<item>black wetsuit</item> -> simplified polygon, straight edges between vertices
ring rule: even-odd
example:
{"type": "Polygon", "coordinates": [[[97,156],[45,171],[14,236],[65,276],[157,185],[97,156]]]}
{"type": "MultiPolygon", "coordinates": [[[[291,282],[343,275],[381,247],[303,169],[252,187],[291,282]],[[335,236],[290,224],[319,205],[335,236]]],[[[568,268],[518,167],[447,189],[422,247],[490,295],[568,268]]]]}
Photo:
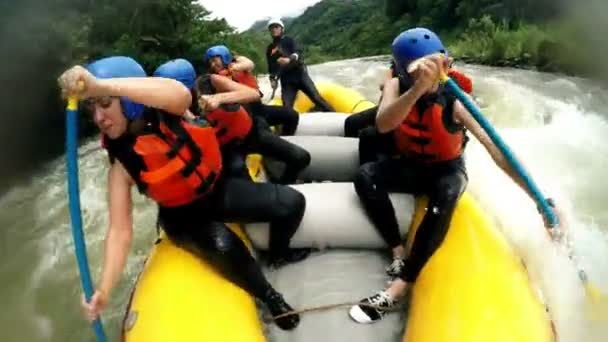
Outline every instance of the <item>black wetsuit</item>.
{"type": "MultiPolygon", "coordinates": [[[[303,216],[305,208],[305,198],[301,193],[290,187],[269,183],[255,183],[245,179],[229,177],[222,173],[218,178],[212,192],[188,204],[177,207],[159,207],[159,223],[170,239],[180,246],[205,259],[227,278],[254,296],[264,301],[275,315],[291,310],[265,278],[258,264],[240,238],[227,227],[224,222],[270,222],[269,254],[271,262],[280,263],[302,259],[305,255],[289,248],[290,239],[295,233],[303,216]]],[[[107,139],[107,147],[111,162],[118,159],[138,185],[139,191],[145,191],[145,186],[139,180],[140,171],[145,170],[144,160],[132,150],[137,136],[131,132],[116,139],[107,139]]],[[[144,122],[150,124],[137,134],[155,134],[158,130],[158,118],[163,117],[167,120],[181,120],[177,117],[156,110],[146,109],[144,122]]],[[[287,330],[298,325],[299,317],[277,319],[277,324],[287,330]]],[[[204,146],[201,150],[204,159],[204,146]]]]}
{"type": "Polygon", "coordinates": [[[294,184],[300,172],[310,164],[311,160],[310,153],[303,148],[280,137],[273,133],[265,119],[254,115],[253,120],[253,126],[250,133],[242,143],[234,144],[230,144],[222,147],[222,154],[225,161],[226,172],[234,176],[249,178],[249,174],[245,163],[245,159],[248,154],[257,153],[285,163],[284,173],[271,181],[281,184],[294,184]]]}
{"type": "Polygon", "coordinates": [[[351,114],[346,118],[344,128],[344,136],[349,137],[358,138],[362,130],[366,128],[375,126],[375,122],[378,110],[378,106],[375,106],[366,110],[356,113],[351,114]]]}
{"type": "Polygon", "coordinates": [[[260,101],[245,105],[248,112],[254,116],[262,117],[270,126],[280,126],[280,135],[289,136],[293,135],[296,132],[299,121],[300,114],[291,107],[283,106],[266,105],[260,101]]]}
{"type": "MultiPolygon", "coordinates": [[[[233,176],[241,176],[249,179],[249,175],[245,163],[246,155],[252,153],[259,153],[277,160],[285,164],[285,170],[282,175],[272,181],[282,184],[291,184],[295,182],[299,173],[310,164],[311,158],[310,153],[301,147],[288,141],[273,133],[266,119],[261,115],[252,115],[253,126],[250,132],[247,136],[244,141],[230,144],[222,146],[222,153],[226,172],[233,176]]],[[[217,92],[212,85],[209,77],[204,76],[197,79],[197,88],[203,94],[213,94],[217,92]]],[[[272,118],[272,111],[265,114],[272,118]]]]}
{"type": "MultiPolygon", "coordinates": [[[[359,112],[351,114],[347,117],[345,121],[344,134],[345,137],[359,137],[359,135],[364,128],[375,126],[375,122],[378,110],[378,106],[359,112]]],[[[390,69],[391,75],[394,79],[394,77],[398,77],[395,66],[394,62],[391,62],[390,69]]],[[[381,95],[378,103],[380,103],[382,99],[381,95]]]]}
{"type": "Polygon", "coordinates": [[[396,155],[398,152],[396,148],[392,131],[387,133],[379,133],[375,126],[369,126],[359,131],[359,161],[360,165],[396,155]]]}
{"type": "MultiPolygon", "coordinates": [[[[369,127],[361,132],[361,139],[368,139],[367,143],[361,144],[368,149],[360,152],[363,164],[358,171],[354,183],[356,191],[368,215],[376,228],[391,249],[402,244],[394,208],[388,195],[389,192],[400,192],[418,195],[428,195],[429,199],[428,208],[415,237],[412,248],[399,277],[408,282],[414,281],[424,265],[445,238],[456,203],[466,188],[468,180],[464,161],[462,157],[447,161],[430,163],[414,158],[396,155],[395,141],[391,133],[379,134],[374,127],[369,127]],[[377,158],[383,154],[386,158],[377,158]]],[[[452,110],[449,115],[453,125],[452,110]]],[[[401,93],[407,91],[402,85],[401,93]]],[[[449,129],[463,129],[460,127],[453,127],[449,129]]],[[[448,101],[452,107],[454,102],[448,101]]]]}
{"type": "MultiPolygon", "coordinates": [[[[261,100],[251,103],[249,103],[244,105],[249,113],[253,116],[258,116],[264,118],[269,125],[280,128],[280,135],[290,136],[294,134],[297,128],[299,121],[299,113],[290,107],[263,104],[261,100]]],[[[239,82],[238,78],[233,78],[234,82],[239,82]]],[[[262,98],[264,94],[257,88],[262,98]]],[[[249,77],[256,78],[251,73],[249,77]]],[[[236,59],[232,61],[236,63],[236,59]]],[[[257,86],[257,80],[255,82],[257,86]]],[[[250,86],[252,85],[244,84],[250,86]]]]}
{"type": "Polygon", "coordinates": [[[334,108],[321,97],[309,75],[303,62],[303,57],[302,52],[291,37],[283,36],[273,39],[273,41],[267,48],[266,54],[271,81],[280,79],[283,105],[292,109],[298,90],[300,90],[307,95],[320,111],[335,112],[334,108]],[[277,61],[281,57],[291,58],[291,62],[284,66],[279,65],[277,61]],[[293,55],[296,54],[297,58],[293,55]]]}

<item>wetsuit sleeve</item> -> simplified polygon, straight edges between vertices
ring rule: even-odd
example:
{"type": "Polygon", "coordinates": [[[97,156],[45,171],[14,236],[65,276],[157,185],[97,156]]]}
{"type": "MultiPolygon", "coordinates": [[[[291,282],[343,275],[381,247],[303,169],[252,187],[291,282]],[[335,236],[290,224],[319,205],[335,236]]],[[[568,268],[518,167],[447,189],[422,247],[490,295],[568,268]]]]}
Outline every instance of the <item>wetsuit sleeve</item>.
{"type": "Polygon", "coordinates": [[[302,51],[293,39],[289,37],[285,37],[283,40],[285,50],[289,55],[285,57],[289,57],[291,62],[284,68],[289,69],[303,64],[303,58],[302,51]]]}

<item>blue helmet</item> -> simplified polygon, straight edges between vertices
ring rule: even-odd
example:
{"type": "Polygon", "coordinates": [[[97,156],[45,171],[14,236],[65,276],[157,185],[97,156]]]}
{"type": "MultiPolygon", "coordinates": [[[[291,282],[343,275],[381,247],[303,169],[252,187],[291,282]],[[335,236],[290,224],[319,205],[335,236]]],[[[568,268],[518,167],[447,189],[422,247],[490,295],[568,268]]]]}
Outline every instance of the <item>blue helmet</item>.
{"type": "MultiPolygon", "coordinates": [[[[133,59],[129,57],[121,56],[115,56],[111,57],[103,58],[89,64],[86,68],[90,72],[96,77],[101,79],[133,77],[145,77],[147,76],[142,66],[133,59]]],[[[121,104],[124,116],[131,120],[142,116],[144,109],[144,105],[136,103],[125,97],[121,97],[121,104]]]]}
{"type": "Polygon", "coordinates": [[[179,81],[184,84],[187,88],[192,89],[194,85],[196,77],[196,73],[193,65],[189,61],[185,59],[180,58],[178,59],[171,60],[161,65],[154,71],[153,76],[159,77],[170,78],[179,81]]]}
{"type": "Polygon", "coordinates": [[[218,45],[210,47],[206,52],[205,57],[205,63],[208,63],[213,57],[220,56],[224,65],[226,66],[231,63],[232,59],[231,53],[227,47],[223,45],[218,45]]]}
{"type": "Polygon", "coordinates": [[[437,53],[443,53],[447,56],[447,51],[440,39],[435,33],[428,29],[419,27],[404,31],[395,38],[392,44],[392,49],[393,57],[399,70],[405,70],[411,62],[422,57],[437,53]]]}

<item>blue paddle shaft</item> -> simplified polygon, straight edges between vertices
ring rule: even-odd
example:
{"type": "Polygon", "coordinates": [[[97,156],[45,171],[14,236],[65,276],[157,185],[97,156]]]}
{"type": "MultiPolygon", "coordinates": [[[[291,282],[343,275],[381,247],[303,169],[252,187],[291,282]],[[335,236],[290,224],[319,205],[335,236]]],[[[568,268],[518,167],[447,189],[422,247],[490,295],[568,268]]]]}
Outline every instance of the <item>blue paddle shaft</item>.
{"type": "MultiPolygon", "coordinates": [[[[493,127],[477,108],[452,79],[448,78],[444,80],[450,90],[463,104],[481,126],[504,155],[515,171],[524,181],[526,185],[530,190],[543,213],[545,213],[549,222],[551,227],[555,227],[559,222],[557,217],[548,202],[522,166],[517,160],[509,148],[504,142],[493,127]]],[[[590,291],[588,288],[589,286],[587,273],[582,269],[577,266],[579,279],[585,284],[588,292],[590,291]]],[[[569,255],[570,259],[573,260],[573,256],[569,255]]]]}
{"type": "Polygon", "coordinates": [[[559,223],[557,218],[547,200],[542,194],[530,176],[517,160],[510,149],[502,139],[496,130],[479,110],[452,79],[448,77],[446,80],[446,84],[449,90],[455,95],[481,126],[489,136],[494,143],[503,154],[511,166],[523,181],[532,194],[536,202],[540,206],[540,210],[545,214],[551,227],[555,226],[559,223]]]}
{"type": "MultiPolygon", "coordinates": [[[[88,265],[86,249],[82,227],[82,223],[79,192],[78,161],[78,143],[77,139],[78,121],[78,114],[75,100],[71,100],[67,110],[66,127],[66,152],[67,162],[68,184],[69,205],[73,237],[80,277],[86,300],[88,302],[93,294],[93,288],[88,265]]],[[[94,329],[98,342],[105,342],[106,338],[101,321],[98,317],[93,323],[94,329]]]]}

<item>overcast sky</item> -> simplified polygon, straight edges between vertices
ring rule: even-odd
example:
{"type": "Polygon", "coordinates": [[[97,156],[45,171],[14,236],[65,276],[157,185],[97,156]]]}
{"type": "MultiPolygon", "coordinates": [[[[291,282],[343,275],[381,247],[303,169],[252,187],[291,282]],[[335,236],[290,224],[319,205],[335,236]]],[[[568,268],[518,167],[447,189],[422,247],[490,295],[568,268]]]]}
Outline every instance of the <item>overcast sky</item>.
{"type": "Polygon", "coordinates": [[[227,20],[229,24],[235,27],[240,31],[246,30],[256,21],[260,19],[265,19],[269,17],[293,16],[301,14],[304,9],[320,1],[321,0],[226,0],[199,0],[198,2],[204,6],[207,10],[211,11],[213,16],[218,17],[223,17],[227,20]]]}

